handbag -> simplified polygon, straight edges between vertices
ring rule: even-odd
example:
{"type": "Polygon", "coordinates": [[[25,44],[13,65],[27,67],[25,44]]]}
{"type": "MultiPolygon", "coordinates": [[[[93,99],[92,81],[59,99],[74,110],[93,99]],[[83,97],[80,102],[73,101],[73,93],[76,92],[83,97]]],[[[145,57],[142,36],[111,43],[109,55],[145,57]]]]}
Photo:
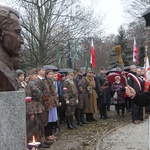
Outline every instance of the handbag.
{"type": "Polygon", "coordinates": [[[113,99],[117,99],[118,97],[117,91],[116,90],[113,96],[113,99]]]}

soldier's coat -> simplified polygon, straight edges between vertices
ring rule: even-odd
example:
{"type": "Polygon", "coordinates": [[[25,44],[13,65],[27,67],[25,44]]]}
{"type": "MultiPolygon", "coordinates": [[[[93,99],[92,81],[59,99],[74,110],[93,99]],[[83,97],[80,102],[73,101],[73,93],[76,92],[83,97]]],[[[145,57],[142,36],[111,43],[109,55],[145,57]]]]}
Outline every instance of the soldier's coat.
{"type": "Polygon", "coordinates": [[[92,90],[92,93],[91,91],[90,96],[89,109],[85,109],[85,113],[97,113],[97,94],[95,90],[96,86],[95,81],[93,77],[90,77],[86,76],[86,78],[88,85],[92,90]]]}

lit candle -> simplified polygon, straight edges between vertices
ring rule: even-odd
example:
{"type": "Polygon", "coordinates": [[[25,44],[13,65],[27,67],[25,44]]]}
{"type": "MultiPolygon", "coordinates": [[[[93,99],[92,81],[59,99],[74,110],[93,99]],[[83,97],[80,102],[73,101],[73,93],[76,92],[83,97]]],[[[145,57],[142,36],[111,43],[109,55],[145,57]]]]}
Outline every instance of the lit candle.
{"type": "Polygon", "coordinates": [[[38,142],[35,142],[35,138],[33,134],[33,142],[27,144],[30,146],[31,146],[32,150],[36,150],[34,149],[36,148],[42,143],[38,142]]]}

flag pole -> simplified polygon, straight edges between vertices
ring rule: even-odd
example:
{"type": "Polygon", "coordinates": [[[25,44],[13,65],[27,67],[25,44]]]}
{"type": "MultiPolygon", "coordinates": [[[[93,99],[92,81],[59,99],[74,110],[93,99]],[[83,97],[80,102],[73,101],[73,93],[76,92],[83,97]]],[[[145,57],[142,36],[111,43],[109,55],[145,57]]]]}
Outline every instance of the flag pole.
{"type": "Polygon", "coordinates": [[[91,69],[94,68],[96,68],[96,59],[95,52],[94,48],[93,39],[91,39],[91,43],[90,52],[90,59],[91,69]]]}
{"type": "MultiPolygon", "coordinates": [[[[146,69],[147,65],[146,67],[147,55],[147,51],[148,47],[149,46],[145,45],[145,60],[144,61],[145,71],[146,73],[146,69]]],[[[143,122],[145,119],[145,107],[143,107],[143,122]]],[[[146,74],[145,77],[146,79],[146,74]]],[[[145,83],[146,85],[146,80],[145,83]]]]}

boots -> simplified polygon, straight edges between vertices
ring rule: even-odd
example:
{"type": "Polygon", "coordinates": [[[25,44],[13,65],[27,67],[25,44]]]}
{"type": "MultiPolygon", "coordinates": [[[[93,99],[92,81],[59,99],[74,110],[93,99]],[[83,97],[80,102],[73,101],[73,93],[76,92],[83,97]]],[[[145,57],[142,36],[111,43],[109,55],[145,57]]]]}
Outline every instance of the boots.
{"type": "Polygon", "coordinates": [[[89,124],[85,121],[84,116],[84,110],[82,109],[80,110],[81,122],[83,124],[89,124]]]}
{"type": "Polygon", "coordinates": [[[65,124],[66,122],[65,118],[66,118],[64,113],[63,112],[62,110],[60,113],[59,111],[59,123],[61,124],[65,124]]]}
{"type": "Polygon", "coordinates": [[[90,118],[90,114],[88,113],[86,113],[86,121],[88,122],[92,122],[92,120],[90,118]]]}
{"type": "Polygon", "coordinates": [[[107,111],[105,103],[103,106],[103,110],[104,116],[106,119],[109,118],[111,118],[107,116],[107,111]]]}
{"type": "Polygon", "coordinates": [[[74,130],[74,127],[71,125],[70,116],[66,116],[67,125],[68,129],[73,130],[74,130]]]}
{"type": "Polygon", "coordinates": [[[124,107],[121,109],[122,113],[122,117],[124,117],[125,108],[124,107]]]}
{"type": "Polygon", "coordinates": [[[93,117],[93,113],[89,113],[90,119],[90,120],[94,121],[98,121],[93,117]]]}
{"type": "Polygon", "coordinates": [[[103,106],[101,105],[100,104],[99,109],[101,119],[105,119],[103,110],[103,106]]]}
{"type": "Polygon", "coordinates": [[[83,125],[81,121],[81,110],[79,109],[77,109],[77,124],[81,126],[83,125]]]}
{"type": "Polygon", "coordinates": [[[70,122],[72,127],[75,129],[77,128],[73,123],[73,115],[71,115],[70,118],[70,122]]]}

